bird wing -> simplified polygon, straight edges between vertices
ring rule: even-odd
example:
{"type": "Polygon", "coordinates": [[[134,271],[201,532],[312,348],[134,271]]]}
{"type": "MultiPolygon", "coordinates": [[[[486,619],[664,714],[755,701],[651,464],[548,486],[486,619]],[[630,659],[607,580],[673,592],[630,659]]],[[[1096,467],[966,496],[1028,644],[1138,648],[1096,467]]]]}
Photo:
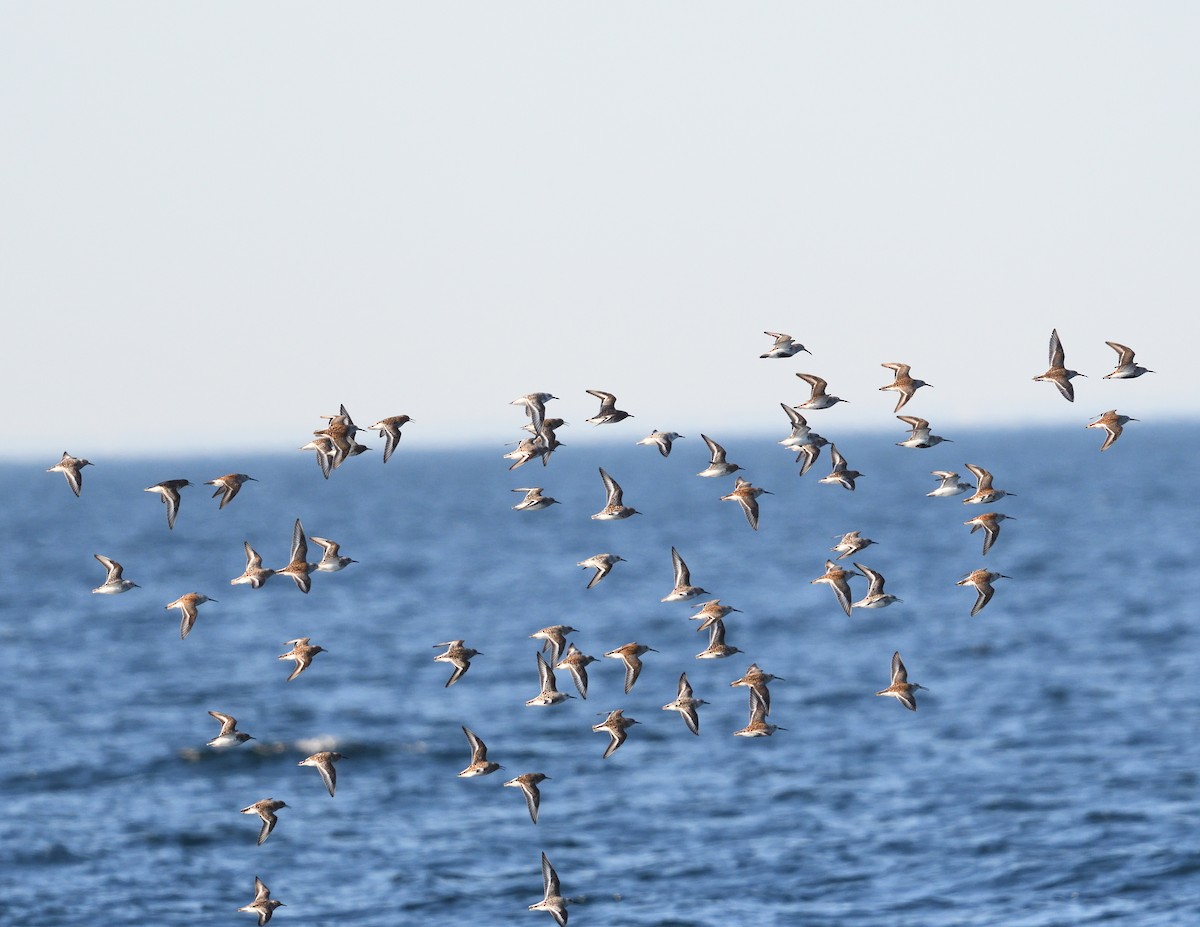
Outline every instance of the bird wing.
{"type": "Polygon", "coordinates": [[[1059,367],[1063,367],[1065,363],[1065,353],[1059,336],[1055,328],[1051,334],[1049,344],[1049,362],[1051,368],[1059,367]]]}
{"type": "Polygon", "coordinates": [[[1135,353],[1131,348],[1115,342],[1109,341],[1105,343],[1118,354],[1117,368],[1133,363],[1135,355],[1135,353]]]}
{"type": "Polygon", "coordinates": [[[294,526],[291,545],[291,562],[306,561],[307,557],[307,543],[305,539],[305,534],[300,519],[296,519],[294,526]]]}
{"type": "Polygon", "coordinates": [[[677,587],[690,585],[690,572],[684,560],[678,552],[676,548],[672,547],[671,554],[672,552],[673,569],[675,585],[677,587]]]}

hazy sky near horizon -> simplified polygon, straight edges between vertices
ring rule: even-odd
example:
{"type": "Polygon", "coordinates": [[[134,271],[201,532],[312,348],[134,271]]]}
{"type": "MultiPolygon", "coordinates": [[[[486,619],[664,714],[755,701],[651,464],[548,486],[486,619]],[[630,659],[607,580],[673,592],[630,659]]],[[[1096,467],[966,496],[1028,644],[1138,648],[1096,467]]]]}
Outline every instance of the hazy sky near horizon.
{"type": "Polygon", "coordinates": [[[633,441],[657,427],[690,434],[787,433],[779,403],[808,398],[794,371],[817,372],[849,403],[811,416],[821,433],[876,427],[900,432],[881,361],[904,361],[931,384],[906,408],[950,436],[954,425],[1033,422],[1078,427],[1109,407],[1146,421],[1196,417],[1197,389],[1184,382],[1199,331],[1200,7],[1187,3],[351,3],[113,3],[12,3],[0,5],[0,303],[5,321],[3,385],[22,427],[9,432],[0,456],[55,460],[64,448],[79,456],[231,449],[292,451],[343,401],[360,424],[407,412],[406,445],[513,441],[525,417],[508,401],[529,391],[551,391],[578,444],[597,405],[584,389],[611,390],[636,418],[619,433],[633,441]],[[1031,377],[1046,369],[1050,328],[1057,326],[1078,379],[1074,406],[1031,377]],[[1129,343],[1154,376],[1104,382],[1116,359],[1105,340],[1129,343]],[[789,331],[813,352],[783,362],[757,359],[770,343],[763,329],[789,331]]]}

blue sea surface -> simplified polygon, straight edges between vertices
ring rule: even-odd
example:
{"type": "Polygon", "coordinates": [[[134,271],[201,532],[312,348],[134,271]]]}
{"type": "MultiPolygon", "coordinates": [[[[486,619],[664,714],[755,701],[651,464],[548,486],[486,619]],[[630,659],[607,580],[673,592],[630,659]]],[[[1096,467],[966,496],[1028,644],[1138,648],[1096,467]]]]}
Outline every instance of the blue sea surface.
{"type": "Polygon", "coordinates": [[[540,853],[555,865],[576,927],[777,925],[925,927],[1200,924],[1200,691],[1194,486],[1200,426],[1135,423],[1109,452],[1085,429],[955,433],[955,442],[924,451],[894,447],[901,434],[850,434],[838,447],[862,476],[854,493],[816,482],[829,468],[827,450],[805,478],[772,435],[722,442],[763,495],[760,531],[752,531],[736,504],[718,501],[734,480],[696,478],[708,459],[698,434],[679,441],[669,459],[632,442],[646,432],[613,425],[613,444],[563,446],[550,463],[507,472],[502,448],[423,451],[415,429],[386,466],[375,449],[322,479],[311,456],[96,461],[77,500],[47,462],[0,467],[4,504],[0,585],[0,678],[5,749],[0,754],[0,925],[247,925],[256,874],[283,903],[277,925],[550,924],[525,907],[541,899],[540,853]],[[538,689],[533,632],[552,623],[575,626],[575,644],[594,657],[632,640],[655,647],[628,696],[619,660],[592,664],[590,697],[543,709],[523,705],[538,689]],[[316,574],[309,596],[280,576],[259,590],[235,586],[247,539],[273,568],[285,565],[294,519],[359,561],[338,574],[316,574]],[[837,536],[853,529],[877,541],[853,559],[880,571],[902,603],[846,617],[819,577],[837,536]],[[684,555],[695,582],[740,611],[726,620],[731,659],[697,661],[708,635],[695,633],[691,603],[660,603],[672,586],[670,547],[684,555]],[[928,497],[934,468],[965,472],[965,461],[986,466],[1012,495],[984,508],[928,497]],[[147,485],[180,477],[199,483],[235,469],[257,477],[222,511],[205,486],[186,489],[174,531],[147,485]],[[771,674],[773,738],[731,737],[749,719],[747,690],[729,686],[753,660],[771,674]],[[894,650],[922,686],[917,713],[873,694],[887,685],[894,650]],[[597,467],[612,473],[641,515],[617,523],[592,521],[605,499],[597,467]],[[684,670],[702,700],[699,737],[665,710],[684,670]],[[433,645],[459,637],[483,653],[453,688],[433,645]],[[615,707],[641,722],[611,759],[593,724],[615,707]],[[991,603],[973,619],[974,591],[954,584],[980,565],[1004,573],[991,603]],[[505,780],[528,770],[547,773],[538,825],[505,780]],[[105,577],[93,554],[112,556],[141,587],[116,597],[89,594],[105,577]],[[963,521],[988,509],[1012,515],[987,557],[963,521]],[[209,709],[231,713],[255,740],[222,752],[204,746],[218,731],[209,709]],[[460,780],[470,757],[463,724],[483,737],[501,773],[460,780]],[[270,839],[256,847],[259,820],[237,810],[267,796],[288,802],[270,839]],[[191,590],[211,596],[186,641],[166,603],[191,590]],[[283,642],[304,635],[328,649],[292,683],[283,642]],[[300,760],[322,748],[342,752],[336,798],[300,760]],[[605,550],[626,558],[593,590],[576,562],[605,550]],[[561,504],[536,512],[511,511],[524,485],[540,485],[561,504]]]}

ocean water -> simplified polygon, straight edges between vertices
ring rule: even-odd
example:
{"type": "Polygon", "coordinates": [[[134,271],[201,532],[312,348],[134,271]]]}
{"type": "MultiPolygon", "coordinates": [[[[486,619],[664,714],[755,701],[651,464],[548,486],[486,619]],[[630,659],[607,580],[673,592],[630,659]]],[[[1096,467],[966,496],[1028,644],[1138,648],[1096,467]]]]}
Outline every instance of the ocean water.
{"type": "Polygon", "coordinates": [[[556,866],[574,925],[781,925],[929,927],[1200,923],[1198,608],[1200,533],[1190,529],[1200,426],[1136,424],[1104,455],[1094,431],[967,432],[932,450],[897,449],[894,433],[852,435],[838,445],[862,476],[856,493],[821,484],[828,452],[804,479],[773,435],[724,442],[763,495],[760,531],[752,531],[735,504],[718,501],[733,479],[696,479],[707,458],[698,435],[679,441],[670,459],[631,443],[643,433],[613,425],[614,444],[564,446],[549,464],[507,472],[501,448],[423,451],[415,428],[386,467],[368,453],[322,480],[310,456],[102,461],[85,471],[82,499],[42,464],[0,466],[5,501],[0,586],[0,675],[5,749],[0,754],[0,925],[245,925],[257,874],[285,904],[272,923],[301,925],[542,924],[540,852],[556,866]],[[580,629],[571,639],[593,656],[635,639],[656,648],[628,696],[619,660],[592,664],[590,696],[547,709],[523,706],[538,690],[533,631],[560,622],[580,629]],[[285,564],[294,519],[359,561],[338,574],[317,574],[309,596],[278,576],[260,590],[232,586],[248,539],[271,567],[285,564]],[[819,577],[835,536],[857,528],[878,543],[853,558],[882,572],[902,603],[846,618],[819,577]],[[962,523],[982,508],[928,497],[934,469],[964,470],[966,460],[986,466],[1013,496],[989,507],[1012,516],[988,556],[962,523]],[[689,603],[659,603],[671,587],[671,546],[687,559],[694,581],[743,611],[726,620],[732,658],[704,662],[689,603]],[[147,485],[180,476],[198,483],[235,469],[258,477],[222,512],[205,487],[187,488],[174,532],[147,485]],[[748,718],[746,690],[728,686],[753,661],[784,679],[771,685],[773,738],[734,738],[748,718]],[[923,691],[917,713],[881,697],[896,649],[923,691]],[[598,466],[610,471],[642,514],[622,522],[591,521],[604,502],[598,466]],[[666,705],[683,670],[703,700],[698,738],[666,705]],[[954,583],[979,565],[1008,574],[986,609],[969,618],[975,593],[954,583]],[[433,645],[456,637],[483,652],[453,688],[433,645]],[[455,776],[470,760],[463,724],[480,734],[503,772],[466,781],[455,776]],[[111,555],[142,588],[112,598],[88,593],[104,579],[93,553],[111,555]],[[207,710],[230,712],[256,740],[226,752],[204,747],[218,729],[207,710]],[[609,760],[597,715],[619,707],[641,722],[609,760]],[[505,779],[532,769],[547,773],[538,825],[505,779]],[[283,641],[305,635],[329,650],[291,684],[283,641]],[[298,760],[320,748],[343,752],[336,798],[298,760]],[[269,841],[256,847],[259,820],[237,810],[268,795],[288,802],[269,841]],[[186,641],[166,603],[191,590],[212,596],[186,641]],[[576,562],[604,550],[627,558],[593,590],[576,562]],[[513,487],[536,484],[562,503],[543,512],[515,513],[513,487]]]}

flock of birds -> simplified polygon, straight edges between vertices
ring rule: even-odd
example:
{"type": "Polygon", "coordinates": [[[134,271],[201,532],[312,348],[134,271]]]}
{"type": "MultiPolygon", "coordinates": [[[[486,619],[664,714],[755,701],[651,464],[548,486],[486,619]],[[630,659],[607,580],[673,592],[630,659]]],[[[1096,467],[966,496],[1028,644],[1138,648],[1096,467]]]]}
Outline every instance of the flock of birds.
{"type": "MultiPolygon", "coordinates": [[[[803,477],[828,445],[833,469],[819,481],[854,491],[859,476],[833,444],[811,429],[804,413],[831,408],[844,400],[827,392],[828,382],[815,374],[795,373],[812,389],[808,399],[794,406],[782,404],[791,432],[778,444],[795,453],[803,477]]],[[[259,589],[275,575],[290,577],[302,593],[309,593],[314,573],[337,572],[357,561],[342,555],[337,541],[307,536],[299,519],[294,522],[289,562],[276,569],[263,568],[261,556],[244,540],[245,571],[229,582],[259,589]],[[321,560],[308,561],[308,540],[322,548],[321,560]]],[[[838,557],[826,560],[824,573],[810,582],[829,586],[843,611],[884,608],[902,600],[885,591],[885,576],[856,559],[850,571],[837,563],[876,543],[857,530],[844,534],[832,550],[838,557]],[[849,582],[855,577],[867,579],[868,591],[855,601],[849,582]]],[[[581,699],[588,698],[588,666],[597,660],[566,639],[578,629],[555,624],[528,635],[543,644],[536,656],[539,690],[525,705],[550,708],[574,697],[557,688],[555,670],[568,672],[581,699]]],[[[366,449],[355,437],[369,429],[385,439],[384,463],[394,454],[409,415],[391,416],[362,430],[342,406],[301,450],[312,450],[324,478],[366,449]]],[[[527,412],[526,436],[505,456],[512,471],[538,459],[545,467],[560,446],[556,433],[566,422],[547,415],[546,405],[559,397],[539,391],[512,400],[527,412]]],[[[894,380],[878,389],[898,393],[894,413],[911,431],[898,447],[928,449],[950,439],[933,434],[928,420],[899,413],[927,383],[911,376],[909,364],[888,362],[894,380]]],[[[770,493],[736,474],[742,468],[728,461],[724,448],[707,435],[700,435],[709,452],[709,464],[696,475],[703,478],[735,477],[734,488],[720,500],[738,502],[752,530],[759,527],[759,498],[770,493]]],[[[749,720],[733,735],[750,738],[767,737],[784,728],[770,722],[770,683],[780,678],[753,664],[729,685],[749,690],[749,720]]],[[[1015,493],[995,488],[992,473],[977,464],[965,464],[975,479],[974,488],[953,471],[931,470],[938,484],[928,497],[951,498],[968,493],[962,504],[989,505],[1015,493]]],[[[742,651],[726,643],[725,618],[740,610],[712,598],[693,606],[698,631],[709,631],[709,643],[696,659],[724,659],[742,651]]],[[[546,911],[563,927],[567,924],[569,899],[563,895],[557,873],[543,851],[541,858],[543,898],[528,909],[546,911]]],[[[1064,348],[1056,330],[1051,333],[1048,371],[1032,379],[1053,383],[1065,399],[1074,402],[1073,378],[1084,375],[1066,367],[1064,348]]],[[[916,692],[924,687],[910,681],[899,651],[891,657],[889,685],[874,694],[897,699],[907,710],[917,710],[916,692]]],[[[603,467],[598,468],[605,501],[592,520],[624,520],[640,513],[625,503],[622,487],[603,467]]],[[[674,546],[671,550],[673,586],[661,602],[693,602],[710,594],[694,583],[686,562],[674,546]]],[[[708,702],[696,698],[686,672],[680,673],[675,699],[662,708],[679,713],[688,731],[699,736],[699,708],[708,702]]],[[[458,639],[434,645],[445,650],[432,658],[453,667],[445,688],[461,681],[480,652],[458,639]]],[[[637,721],[618,707],[591,729],[610,738],[602,757],[608,759],[624,744],[637,721]]],[[[655,649],[634,640],[602,655],[623,663],[627,695],[639,679],[643,655],[655,649]]],[[[457,775],[464,778],[490,775],[503,767],[488,758],[486,742],[464,725],[471,761],[457,775]]],[[[977,615],[994,597],[994,583],[1006,575],[979,567],[957,582],[977,593],[970,615],[977,615]]],[[[207,745],[216,750],[232,749],[252,739],[229,713],[208,711],[221,727],[207,745]]],[[[537,825],[544,772],[529,770],[503,783],[521,790],[532,822],[537,825]]],[[[277,659],[294,663],[288,683],[304,673],[323,649],[304,636],[284,643],[292,648],[277,659]]],[[[171,479],[147,488],[165,504],[168,529],[174,528],[187,479],[171,479]]],[[[138,585],[124,578],[122,565],[104,554],[94,555],[106,571],[104,582],[91,592],[106,595],[126,593],[138,585]]],[[[239,811],[260,818],[259,846],[269,837],[286,802],[266,797],[239,811]]],[[[264,926],[282,904],[256,875],[254,898],[237,911],[253,913],[264,926]]],[[[181,612],[181,639],[193,630],[200,606],[215,599],[191,591],[164,606],[181,612]]],[[[336,794],[338,752],[321,751],[298,763],[316,769],[331,798],[336,794]]],[[[598,412],[586,421],[593,425],[613,425],[633,416],[618,408],[615,395],[599,390],[586,391],[601,402],[598,412]]],[[[982,553],[986,555],[997,541],[1005,514],[990,510],[963,523],[983,533],[982,553]]],[[[1118,354],[1117,366],[1105,379],[1131,379],[1153,372],[1137,364],[1132,349],[1115,342],[1105,342],[1118,354]]],[[[232,472],[207,482],[224,509],[253,477],[232,472]]],[[[1131,418],[1112,409],[1085,426],[1105,431],[1101,452],[1111,447],[1131,418]]],[[[78,498],[89,461],[66,453],[48,472],[61,472],[78,498]]],[[[591,572],[588,590],[603,581],[624,558],[604,551],[577,563],[591,572]]],[[[524,496],[513,508],[520,513],[544,510],[557,503],[540,486],[513,488],[524,496]]],[[[783,359],[810,351],[786,333],[767,332],[775,340],[762,359],[783,359]]],[[[635,443],[655,448],[666,458],[681,434],[656,430],[635,443]]]]}

